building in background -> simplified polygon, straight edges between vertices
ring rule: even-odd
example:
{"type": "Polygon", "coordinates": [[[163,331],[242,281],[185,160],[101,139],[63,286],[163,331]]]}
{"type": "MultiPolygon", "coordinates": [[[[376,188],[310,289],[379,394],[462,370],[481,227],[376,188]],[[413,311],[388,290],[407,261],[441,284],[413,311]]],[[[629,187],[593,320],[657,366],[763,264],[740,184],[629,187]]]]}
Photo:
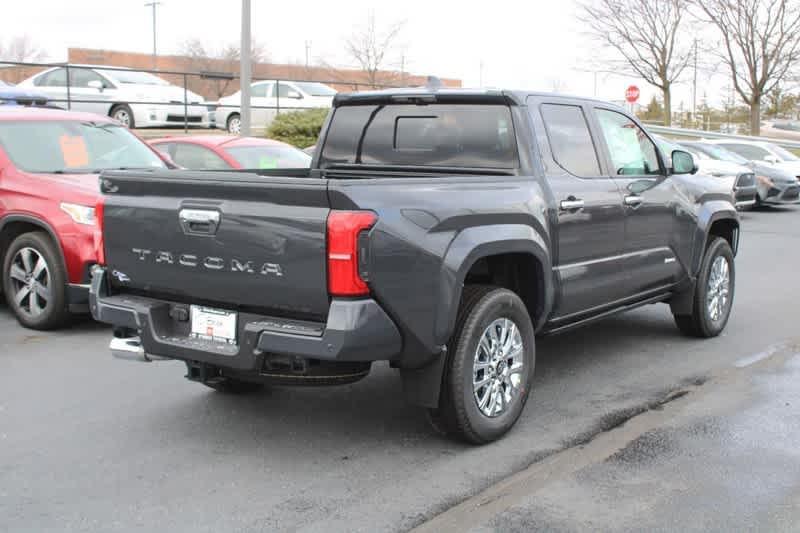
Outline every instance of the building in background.
{"type": "MultiPolygon", "coordinates": [[[[339,91],[372,90],[368,73],[355,69],[344,69],[325,66],[307,66],[297,64],[255,63],[253,67],[253,79],[273,79],[318,81],[326,83],[339,91]]],[[[69,64],[85,64],[115,66],[149,70],[154,66],[152,54],[98,49],[68,48],[68,60],[69,64]]],[[[238,75],[238,61],[204,58],[201,63],[195,58],[178,55],[159,55],[156,62],[158,71],[222,73],[238,75]]],[[[187,76],[188,89],[211,101],[240,90],[238,79],[227,80],[205,76],[187,76]]],[[[427,76],[395,71],[380,71],[375,78],[377,86],[419,86],[426,84],[427,76]]],[[[33,75],[43,69],[31,67],[9,67],[0,70],[0,79],[15,82],[33,75]]],[[[176,85],[183,86],[184,80],[181,74],[161,74],[163,78],[176,85]]],[[[441,78],[442,85],[449,87],[462,87],[462,82],[458,79],[441,78]]]]}

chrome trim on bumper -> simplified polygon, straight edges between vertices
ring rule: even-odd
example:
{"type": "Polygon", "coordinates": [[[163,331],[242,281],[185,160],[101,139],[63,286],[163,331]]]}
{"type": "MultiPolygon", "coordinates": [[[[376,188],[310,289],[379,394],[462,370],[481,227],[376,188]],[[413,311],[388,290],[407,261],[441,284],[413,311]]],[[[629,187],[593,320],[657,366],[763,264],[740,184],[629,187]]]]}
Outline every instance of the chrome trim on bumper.
{"type": "Polygon", "coordinates": [[[116,337],[111,340],[109,347],[112,355],[117,358],[142,362],[150,362],[170,359],[163,357],[146,354],[143,348],[139,337],[118,338],[116,337]]]}

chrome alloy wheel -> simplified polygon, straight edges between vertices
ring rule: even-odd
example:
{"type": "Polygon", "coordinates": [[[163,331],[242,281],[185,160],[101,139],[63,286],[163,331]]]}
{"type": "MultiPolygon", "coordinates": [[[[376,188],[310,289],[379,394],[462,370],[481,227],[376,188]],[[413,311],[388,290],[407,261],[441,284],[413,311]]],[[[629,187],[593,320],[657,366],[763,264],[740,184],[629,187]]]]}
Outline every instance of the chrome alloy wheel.
{"type": "Polygon", "coordinates": [[[482,334],[474,356],[473,373],[473,389],[474,397],[479,409],[485,416],[496,417],[504,413],[509,407],[514,399],[520,392],[524,362],[524,352],[522,338],[518,328],[514,322],[505,318],[500,318],[493,321],[482,334]]]}
{"type": "Polygon", "coordinates": [[[229,120],[228,127],[228,132],[235,135],[239,135],[241,132],[241,119],[238,117],[233,117],[229,120]]]}
{"type": "Polygon", "coordinates": [[[21,249],[15,254],[10,267],[10,275],[14,301],[22,313],[32,317],[36,317],[43,313],[51,299],[51,275],[47,264],[43,256],[36,249],[26,247],[21,249]]]}
{"type": "Polygon", "coordinates": [[[126,127],[130,127],[131,119],[130,115],[126,109],[121,108],[116,110],[113,114],[113,118],[119,122],[126,127]]]}
{"type": "Polygon", "coordinates": [[[713,261],[709,274],[706,301],[708,316],[713,321],[717,321],[724,317],[729,300],[730,278],[730,269],[726,257],[718,256],[713,261]]]}

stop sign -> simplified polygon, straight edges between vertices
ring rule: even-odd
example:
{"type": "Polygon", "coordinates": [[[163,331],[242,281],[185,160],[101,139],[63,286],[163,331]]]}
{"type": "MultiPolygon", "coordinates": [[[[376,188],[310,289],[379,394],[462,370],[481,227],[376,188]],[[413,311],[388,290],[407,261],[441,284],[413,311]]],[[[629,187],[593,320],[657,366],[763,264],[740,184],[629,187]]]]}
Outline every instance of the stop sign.
{"type": "Polygon", "coordinates": [[[625,95],[626,100],[630,103],[634,103],[639,99],[640,91],[638,87],[634,85],[630,85],[626,90],[625,95]]]}

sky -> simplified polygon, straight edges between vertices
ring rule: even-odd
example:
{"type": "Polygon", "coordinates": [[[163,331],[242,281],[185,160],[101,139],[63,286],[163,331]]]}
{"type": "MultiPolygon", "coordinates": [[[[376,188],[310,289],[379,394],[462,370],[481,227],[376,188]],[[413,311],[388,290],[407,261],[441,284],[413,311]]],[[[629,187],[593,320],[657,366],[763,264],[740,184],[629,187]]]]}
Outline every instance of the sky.
{"type": "MultiPolygon", "coordinates": [[[[603,68],[596,59],[597,47],[585,34],[576,18],[577,7],[574,0],[539,0],[492,2],[438,0],[405,0],[398,2],[351,0],[298,0],[292,1],[252,0],[252,37],[264,44],[273,62],[305,62],[305,41],[310,41],[310,61],[345,66],[353,64],[344,52],[343,42],[354,30],[365,25],[370,12],[374,13],[378,28],[405,22],[388,66],[399,69],[401,56],[405,56],[405,70],[411,73],[463,79],[464,86],[485,86],[552,91],[611,100],[623,100],[626,87],[635,83],[641,90],[640,103],[646,104],[657,90],[632,76],[598,73],[595,93],[595,70],[603,68]]],[[[0,39],[26,34],[47,51],[52,61],[65,61],[67,47],[100,48],[150,53],[152,49],[152,10],[143,4],[152,0],[35,0],[31,3],[0,0],[0,39]]],[[[241,28],[241,0],[162,0],[157,9],[157,44],[159,53],[178,53],[183,42],[197,38],[213,48],[224,43],[238,42],[241,28]]],[[[725,80],[719,75],[712,77],[702,72],[698,75],[698,103],[706,91],[710,104],[720,104],[719,91],[725,80]]],[[[691,87],[687,81],[674,88],[673,111],[682,103],[691,109],[691,87]]]]}

